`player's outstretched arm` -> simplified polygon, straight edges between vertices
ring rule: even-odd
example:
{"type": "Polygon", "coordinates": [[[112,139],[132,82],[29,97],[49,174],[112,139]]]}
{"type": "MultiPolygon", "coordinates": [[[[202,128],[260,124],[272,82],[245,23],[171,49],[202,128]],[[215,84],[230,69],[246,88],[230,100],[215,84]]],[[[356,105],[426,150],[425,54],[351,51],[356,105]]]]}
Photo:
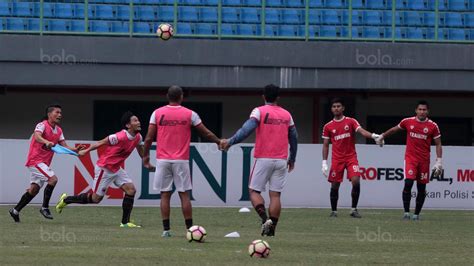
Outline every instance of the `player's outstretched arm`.
{"type": "Polygon", "coordinates": [[[206,139],[215,143],[218,145],[221,143],[221,139],[220,139],[211,131],[206,127],[205,127],[203,123],[198,124],[200,125],[195,126],[195,129],[198,131],[199,135],[206,139]]]}
{"type": "Polygon", "coordinates": [[[72,151],[77,152],[84,150],[86,147],[87,146],[82,144],[75,147],[71,147],[68,145],[67,144],[65,140],[62,140],[58,142],[58,144],[72,151]]]}
{"type": "Polygon", "coordinates": [[[144,141],[142,157],[143,164],[145,168],[149,169],[153,167],[150,163],[150,149],[153,141],[156,137],[157,132],[157,128],[155,124],[150,124],[148,128],[148,131],[144,141]]]}
{"type": "Polygon", "coordinates": [[[298,144],[298,134],[295,126],[291,126],[289,129],[288,135],[290,148],[290,154],[288,162],[288,172],[290,172],[294,169],[297,152],[298,144]]]}
{"type": "Polygon", "coordinates": [[[375,140],[375,141],[378,145],[383,146],[384,143],[383,138],[381,141],[377,141],[380,139],[380,135],[375,133],[371,133],[363,128],[361,127],[360,126],[357,130],[357,132],[366,138],[370,138],[375,140]]]}
{"type": "Polygon", "coordinates": [[[328,138],[324,138],[322,153],[322,159],[323,157],[322,166],[322,172],[324,176],[328,177],[329,173],[329,167],[327,163],[328,156],[329,152],[329,140],[328,138]]]}
{"type": "Polygon", "coordinates": [[[95,150],[104,145],[106,145],[110,142],[109,141],[108,137],[105,138],[89,146],[88,148],[84,149],[83,149],[78,152],[79,156],[82,156],[90,152],[91,151],[95,150]]]}
{"type": "Polygon", "coordinates": [[[229,139],[228,140],[228,145],[229,147],[235,144],[237,144],[241,142],[251,135],[255,130],[258,126],[258,122],[257,120],[253,118],[249,118],[235,134],[229,139]]]}

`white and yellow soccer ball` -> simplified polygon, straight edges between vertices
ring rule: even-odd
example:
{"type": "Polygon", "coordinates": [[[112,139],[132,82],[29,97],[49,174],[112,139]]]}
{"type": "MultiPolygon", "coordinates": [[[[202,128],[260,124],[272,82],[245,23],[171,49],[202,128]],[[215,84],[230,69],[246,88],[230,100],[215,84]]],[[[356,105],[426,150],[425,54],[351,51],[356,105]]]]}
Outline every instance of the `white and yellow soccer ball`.
{"type": "Polygon", "coordinates": [[[268,258],[268,257],[270,254],[271,249],[270,246],[266,241],[262,240],[255,240],[249,245],[248,250],[248,252],[251,257],[260,258],[268,258]]]}
{"type": "Polygon", "coordinates": [[[204,227],[198,225],[194,225],[187,230],[186,237],[189,242],[204,242],[206,238],[207,234],[206,229],[205,231],[204,227]]]}
{"type": "Polygon", "coordinates": [[[159,38],[166,41],[167,40],[169,40],[174,34],[174,30],[172,25],[167,23],[163,23],[159,25],[156,32],[159,38]]]}

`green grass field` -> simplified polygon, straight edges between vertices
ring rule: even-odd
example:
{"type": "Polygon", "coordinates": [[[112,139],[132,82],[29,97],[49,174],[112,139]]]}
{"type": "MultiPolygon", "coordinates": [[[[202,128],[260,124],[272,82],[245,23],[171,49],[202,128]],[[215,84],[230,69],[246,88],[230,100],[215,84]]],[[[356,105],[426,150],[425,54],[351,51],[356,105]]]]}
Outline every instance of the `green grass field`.
{"type": "Polygon", "coordinates": [[[184,222],[179,209],[173,208],[171,221],[174,237],[166,239],[161,238],[161,220],[158,208],[135,208],[132,216],[135,222],[144,226],[139,229],[118,228],[121,216],[121,207],[67,207],[61,215],[53,213],[55,220],[45,220],[38,212],[39,206],[28,206],[21,212],[21,224],[14,224],[8,213],[9,206],[0,206],[0,265],[11,264],[124,264],[211,265],[231,265],[254,264],[279,265],[352,264],[451,264],[474,265],[472,250],[474,243],[474,211],[437,211],[427,210],[423,212],[421,221],[401,221],[401,210],[361,210],[362,220],[348,217],[348,210],[340,210],[338,219],[328,218],[329,211],[325,209],[283,209],[275,238],[266,238],[272,249],[269,259],[250,258],[247,254],[247,246],[253,240],[261,238],[256,212],[238,214],[238,208],[194,208],[194,223],[204,226],[208,232],[207,242],[203,243],[188,243],[185,239],[184,222]],[[222,237],[231,231],[238,231],[242,237],[233,239],[222,237]]]}

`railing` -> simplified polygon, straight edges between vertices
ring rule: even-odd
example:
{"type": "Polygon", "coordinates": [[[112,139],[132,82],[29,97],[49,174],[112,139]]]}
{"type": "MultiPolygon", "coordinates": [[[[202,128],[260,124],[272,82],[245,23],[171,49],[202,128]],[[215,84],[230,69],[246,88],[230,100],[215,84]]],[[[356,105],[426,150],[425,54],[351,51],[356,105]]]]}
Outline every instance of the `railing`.
{"type": "MultiPolygon", "coordinates": [[[[178,0],[170,1],[164,6],[173,7],[173,16],[172,21],[149,20],[141,20],[135,16],[135,7],[158,6],[131,2],[123,4],[116,3],[112,4],[89,0],[79,1],[60,1],[75,4],[84,4],[84,13],[79,20],[83,21],[84,29],[79,31],[54,31],[47,28],[47,21],[57,19],[56,17],[46,18],[44,7],[45,3],[59,3],[59,1],[54,2],[41,0],[39,4],[39,16],[24,17],[12,16],[0,16],[3,24],[9,18],[39,19],[39,28],[35,30],[8,30],[4,25],[0,33],[21,33],[47,35],[46,34],[102,35],[140,37],[155,36],[154,31],[159,23],[166,22],[173,24],[175,31],[175,37],[190,38],[235,39],[282,39],[310,41],[315,40],[341,40],[407,42],[457,42],[474,43],[474,28],[472,24],[468,25],[464,18],[472,15],[474,18],[474,1],[466,1],[467,11],[452,11],[446,12],[440,11],[440,3],[446,4],[448,0],[424,0],[425,4],[434,3],[434,9],[415,10],[406,8],[397,9],[397,0],[381,0],[386,8],[374,9],[355,7],[352,0],[346,0],[347,5],[343,8],[311,7],[309,0],[302,1],[300,6],[283,8],[274,6],[269,7],[266,0],[261,0],[261,6],[223,6],[223,0],[215,0],[216,4],[210,5],[187,5],[178,0]],[[193,22],[181,21],[179,11],[180,7],[209,8],[217,8],[217,21],[210,23],[217,28],[212,34],[188,33],[183,32],[181,23],[192,24],[193,22]],[[254,34],[226,34],[223,30],[223,26],[246,24],[241,22],[225,23],[223,16],[223,9],[228,7],[241,8],[254,8],[260,11],[260,23],[248,24],[259,27],[254,34]],[[287,25],[293,28],[295,34],[281,35],[273,34],[275,30],[279,30],[282,23],[276,24],[266,23],[266,18],[269,9],[285,10],[292,9],[300,11],[302,15],[301,23],[287,25]],[[106,5],[115,7],[122,6],[129,6],[129,17],[128,21],[113,19],[91,19],[89,5],[106,5]],[[353,25],[354,13],[358,12],[373,11],[382,11],[391,17],[391,25],[380,23],[380,25],[353,25]],[[105,21],[113,23],[118,22],[128,23],[128,32],[91,31],[90,21],[105,21]],[[310,18],[311,13],[321,11],[337,11],[340,15],[339,19],[340,23],[313,23],[310,18]],[[416,12],[423,15],[421,26],[398,25],[397,18],[402,16],[398,12],[416,12]],[[459,13],[463,16],[464,26],[449,27],[441,28],[440,19],[448,13],[459,13]],[[144,22],[152,25],[149,32],[137,32],[134,26],[144,22]],[[465,33],[465,39],[450,39],[449,33],[454,30],[465,33]],[[363,33],[367,29],[378,29],[380,37],[368,37],[363,33]],[[321,27],[333,27],[336,31],[327,36],[318,31],[321,27]],[[434,15],[434,23],[422,24],[428,16],[434,15]],[[413,37],[408,36],[411,30],[417,30],[417,36],[413,37]]],[[[16,3],[20,1],[8,1],[8,3],[16,3]]],[[[59,19],[71,19],[62,17],[59,19]]]]}

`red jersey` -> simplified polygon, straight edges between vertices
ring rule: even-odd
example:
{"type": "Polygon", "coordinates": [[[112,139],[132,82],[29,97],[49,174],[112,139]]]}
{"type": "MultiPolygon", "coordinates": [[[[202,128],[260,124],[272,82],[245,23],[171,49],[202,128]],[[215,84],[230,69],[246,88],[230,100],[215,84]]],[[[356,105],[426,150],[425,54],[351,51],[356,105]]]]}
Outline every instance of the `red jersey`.
{"type": "Polygon", "coordinates": [[[357,156],[355,146],[355,132],[361,127],[357,120],[349,117],[343,117],[342,119],[338,120],[333,119],[324,126],[322,138],[326,139],[330,139],[332,144],[332,161],[338,161],[351,159],[357,156]]]}
{"type": "Polygon", "coordinates": [[[124,162],[138,145],[142,142],[142,136],[138,133],[134,136],[130,135],[127,130],[124,130],[108,136],[109,144],[101,155],[96,164],[100,167],[105,168],[114,173],[118,171],[121,167],[124,162]]]}
{"type": "Polygon", "coordinates": [[[425,162],[430,160],[430,147],[432,140],[441,137],[440,131],[437,124],[431,120],[427,119],[424,121],[420,121],[415,117],[410,117],[402,120],[398,125],[398,127],[407,131],[406,149],[405,156],[405,160],[413,161],[418,162],[425,162]]]}
{"type": "MultiPolygon", "coordinates": [[[[50,166],[54,153],[51,149],[46,149],[44,144],[37,142],[33,135],[31,138],[29,151],[26,164],[27,167],[34,166],[40,163],[44,163],[49,166],[50,166]]],[[[46,119],[36,125],[34,132],[40,132],[42,137],[47,140],[51,142],[55,145],[64,140],[64,136],[61,128],[57,125],[53,128],[46,119]]]]}

